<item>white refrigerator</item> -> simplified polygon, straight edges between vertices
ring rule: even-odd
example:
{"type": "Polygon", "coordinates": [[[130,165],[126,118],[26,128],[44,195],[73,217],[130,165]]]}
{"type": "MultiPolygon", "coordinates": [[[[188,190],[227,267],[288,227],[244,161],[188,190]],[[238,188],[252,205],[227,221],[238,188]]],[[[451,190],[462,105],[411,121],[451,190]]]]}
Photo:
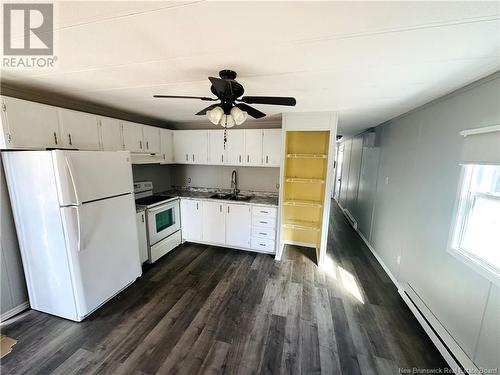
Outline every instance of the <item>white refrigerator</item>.
{"type": "Polygon", "coordinates": [[[133,282],[141,275],[141,269],[135,215],[132,172],[129,152],[77,151],[54,150],[50,151],[12,151],[2,152],[5,174],[9,191],[29,296],[30,304],[33,309],[76,321],[80,321],[133,282]]]}

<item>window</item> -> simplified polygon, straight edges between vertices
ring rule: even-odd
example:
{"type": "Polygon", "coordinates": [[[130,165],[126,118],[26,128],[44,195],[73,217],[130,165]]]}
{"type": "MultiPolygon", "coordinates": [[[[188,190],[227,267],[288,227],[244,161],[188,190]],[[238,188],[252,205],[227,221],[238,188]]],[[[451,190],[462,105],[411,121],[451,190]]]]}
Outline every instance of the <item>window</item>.
{"type": "Polygon", "coordinates": [[[463,166],[461,189],[451,245],[451,250],[465,258],[468,263],[474,263],[496,279],[500,279],[500,165],[467,164],[463,166]]]}

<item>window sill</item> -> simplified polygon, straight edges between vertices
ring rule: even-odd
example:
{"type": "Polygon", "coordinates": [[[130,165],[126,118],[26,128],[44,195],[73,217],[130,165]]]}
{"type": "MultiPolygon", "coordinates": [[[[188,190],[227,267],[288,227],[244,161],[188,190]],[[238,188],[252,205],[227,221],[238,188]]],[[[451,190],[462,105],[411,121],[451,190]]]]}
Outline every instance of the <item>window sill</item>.
{"type": "Polygon", "coordinates": [[[471,256],[466,252],[460,249],[457,249],[453,247],[449,247],[448,252],[463,263],[465,264],[497,286],[500,287],[500,274],[494,269],[488,265],[478,260],[471,256]]]}

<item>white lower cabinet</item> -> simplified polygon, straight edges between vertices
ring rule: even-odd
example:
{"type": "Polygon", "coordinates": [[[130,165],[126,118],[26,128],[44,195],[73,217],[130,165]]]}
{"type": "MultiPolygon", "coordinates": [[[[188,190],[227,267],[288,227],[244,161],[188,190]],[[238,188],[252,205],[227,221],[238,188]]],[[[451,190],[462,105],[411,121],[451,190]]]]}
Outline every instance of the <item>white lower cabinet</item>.
{"type": "Polygon", "coordinates": [[[217,243],[225,243],[225,238],[226,231],[225,229],[226,215],[224,211],[224,206],[223,202],[211,201],[202,201],[202,215],[203,225],[202,238],[204,242],[217,243]]]}
{"type": "Polygon", "coordinates": [[[203,218],[201,213],[202,211],[202,201],[198,200],[186,199],[181,199],[181,224],[182,236],[183,240],[192,241],[202,241],[203,218]]]}
{"type": "Polygon", "coordinates": [[[141,211],[136,213],[136,220],[138,236],[140,260],[142,264],[148,260],[148,252],[147,235],[146,228],[145,211],[141,211]]]}
{"type": "Polygon", "coordinates": [[[251,249],[262,252],[275,252],[276,226],[277,211],[276,207],[260,206],[254,206],[252,209],[252,228],[251,249]]]}
{"type": "Polygon", "coordinates": [[[226,245],[245,248],[250,248],[251,219],[251,205],[231,204],[226,204],[226,223],[225,227],[226,235],[225,241],[226,245]]]}
{"type": "Polygon", "coordinates": [[[202,200],[183,198],[181,202],[181,219],[182,237],[184,241],[200,242],[270,253],[275,253],[276,223],[277,208],[268,206],[258,206],[242,203],[230,203],[217,200],[202,200]]]}

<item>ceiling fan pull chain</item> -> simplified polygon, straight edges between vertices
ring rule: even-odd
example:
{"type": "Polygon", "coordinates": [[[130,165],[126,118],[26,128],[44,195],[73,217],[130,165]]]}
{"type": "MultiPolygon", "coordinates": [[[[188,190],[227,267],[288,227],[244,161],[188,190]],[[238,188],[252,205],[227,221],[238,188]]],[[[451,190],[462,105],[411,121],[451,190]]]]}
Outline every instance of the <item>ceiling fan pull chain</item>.
{"type": "Polygon", "coordinates": [[[224,150],[226,149],[227,137],[227,127],[228,126],[224,125],[224,150]]]}

